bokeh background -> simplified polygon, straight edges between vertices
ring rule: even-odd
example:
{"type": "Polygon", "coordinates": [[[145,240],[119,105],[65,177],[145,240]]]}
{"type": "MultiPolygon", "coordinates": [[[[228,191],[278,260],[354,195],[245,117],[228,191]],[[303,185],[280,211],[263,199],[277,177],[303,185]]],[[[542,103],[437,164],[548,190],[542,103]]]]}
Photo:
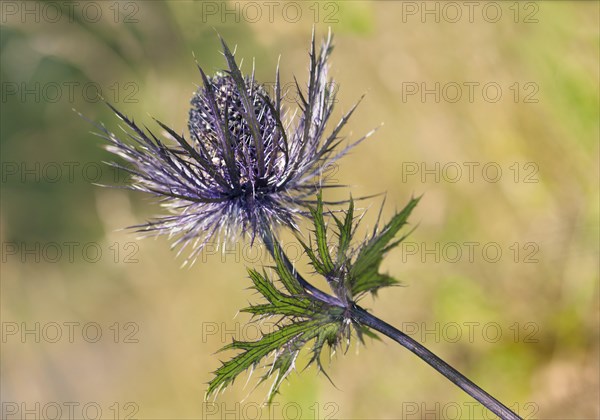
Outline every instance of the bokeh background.
{"type": "MultiPolygon", "coordinates": [[[[98,99],[98,94],[159,134],[151,116],[185,132],[190,95],[201,82],[194,59],[210,73],[224,67],[217,32],[235,46],[247,72],[255,58],[257,79],[272,84],[279,56],[283,82],[306,81],[310,35],[313,24],[320,39],[331,27],[336,40],[331,73],[339,87],[336,119],[363,94],[367,95],[345,133],[351,140],[384,122],[377,134],[354,150],[330,174],[350,187],[353,197],[386,191],[383,218],[389,217],[413,195],[424,195],[411,220],[417,227],[405,244],[388,255],[384,268],[407,286],[383,291],[376,300],[366,299],[361,303],[392,324],[402,328],[526,418],[599,418],[598,278],[599,10],[598,2],[475,2],[471,3],[331,1],[323,2],[3,2],[1,9],[2,159],[1,235],[2,249],[1,290],[2,343],[0,393],[4,418],[70,418],[132,418],[372,418],[493,418],[480,406],[409,352],[389,340],[371,341],[325,363],[335,386],[313,368],[290,376],[272,409],[258,408],[267,393],[264,385],[253,391],[257,372],[244,388],[244,377],[211,404],[203,402],[207,382],[226,354],[214,353],[233,338],[256,339],[256,330],[238,310],[254,299],[244,268],[261,264],[248,243],[239,243],[222,255],[211,248],[190,268],[181,268],[184,258],[171,251],[167,239],[140,239],[124,228],[161,213],[155,201],[123,189],[102,189],[93,183],[124,184],[126,177],[99,163],[111,158],[89,124],[72,109],[117,131],[119,122],[98,99]]],[[[373,227],[381,198],[361,202],[364,229],[373,227]]],[[[349,190],[328,197],[347,198],[349,190]]]]}

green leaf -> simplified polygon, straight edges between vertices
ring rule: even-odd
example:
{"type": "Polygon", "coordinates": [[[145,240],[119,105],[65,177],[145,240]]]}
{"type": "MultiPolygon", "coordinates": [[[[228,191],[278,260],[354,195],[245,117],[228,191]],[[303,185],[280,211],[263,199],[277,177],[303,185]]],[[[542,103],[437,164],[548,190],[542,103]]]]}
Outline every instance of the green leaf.
{"type": "MultiPolygon", "coordinates": [[[[223,363],[215,372],[215,377],[210,381],[207,392],[207,397],[234,382],[235,378],[248,369],[257,366],[261,360],[271,353],[276,352],[285,347],[285,345],[307,333],[315,330],[315,321],[305,321],[290,324],[282,327],[271,333],[264,335],[260,340],[253,342],[236,341],[224,347],[221,351],[232,349],[243,350],[242,353],[223,363]]],[[[276,392],[275,388],[271,393],[276,392]]]]}
{"type": "Polygon", "coordinates": [[[276,243],[274,247],[274,257],[276,264],[276,270],[279,277],[284,286],[288,292],[294,295],[301,294],[304,292],[304,289],[285,263],[283,259],[282,250],[278,244],[276,243]]]}
{"type": "Polygon", "coordinates": [[[309,244],[304,243],[298,236],[296,236],[298,241],[301,245],[305,251],[307,255],[311,261],[311,263],[317,272],[318,273],[324,276],[328,276],[329,272],[325,267],[320,260],[313,251],[311,247],[312,243],[311,239],[309,237],[309,244]]]}
{"type": "Polygon", "coordinates": [[[375,295],[378,289],[391,286],[398,285],[400,282],[388,275],[374,272],[361,275],[360,281],[353,282],[351,286],[352,288],[352,296],[358,296],[362,293],[366,292],[370,292],[375,295]]]}
{"type": "Polygon", "coordinates": [[[407,235],[396,241],[390,244],[399,230],[407,223],[407,220],[412,211],[419,202],[419,198],[415,199],[413,198],[400,212],[395,215],[379,234],[374,234],[368,242],[361,247],[355,260],[350,269],[350,286],[352,290],[352,296],[357,296],[362,293],[367,292],[375,293],[379,288],[397,284],[398,282],[389,276],[378,273],[379,268],[385,254],[391,249],[399,244],[407,235]]]}
{"type": "Polygon", "coordinates": [[[272,377],[275,378],[268,395],[269,404],[283,381],[293,369],[295,361],[301,349],[310,342],[315,341],[311,348],[312,356],[307,365],[315,363],[321,370],[320,355],[325,344],[331,347],[336,346],[342,334],[348,327],[348,323],[344,319],[344,308],[329,305],[320,301],[303,291],[298,291],[299,284],[280,259],[276,258],[277,266],[273,269],[279,276],[280,281],[288,292],[294,291],[294,295],[288,295],[276,287],[266,274],[250,269],[248,272],[256,290],[266,299],[267,303],[251,306],[241,311],[262,317],[279,316],[281,321],[274,324],[277,330],[264,334],[258,341],[234,341],[221,350],[238,350],[242,352],[225,362],[214,372],[215,376],[209,383],[207,397],[216,393],[221,389],[233,383],[238,376],[246,370],[255,368],[263,363],[267,371],[261,378],[260,383],[272,377]],[[270,354],[275,359],[269,364],[264,364],[270,354]]]}
{"type": "Polygon", "coordinates": [[[324,271],[329,272],[333,271],[334,267],[328,247],[327,240],[326,227],[323,214],[323,204],[320,191],[317,197],[317,205],[316,209],[310,208],[310,211],[312,215],[314,224],[318,252],[319,254],[324,271]]]}
{"type": "Polygon", "coordinates": [[[343,263],[346,259],[346,254],[348,251],[352,237],[353,221],[354,203],[351,197],[350,200],[349,207],[346,213],[344,223],[342,223],[337,219],[333,213],[332,214],[335,220],[338,227],[338,234],[339,238],[337,256],[337,264],[339,265],[343,263]]]}
{"type": "Polygon", "coordinates": [[[247,312],[256,315],[277,315],[300,316],[304,316],[312,303],[307,299],[303,297],[292,297],[281,293],[267,277],[266,274],[262,275],[255,270],[248,270],[249,275],[253,282],[256,289],[264,298],[268,300],[269,304],[251,306],[247,308],[242,309],[242,312],[247,312]]]}

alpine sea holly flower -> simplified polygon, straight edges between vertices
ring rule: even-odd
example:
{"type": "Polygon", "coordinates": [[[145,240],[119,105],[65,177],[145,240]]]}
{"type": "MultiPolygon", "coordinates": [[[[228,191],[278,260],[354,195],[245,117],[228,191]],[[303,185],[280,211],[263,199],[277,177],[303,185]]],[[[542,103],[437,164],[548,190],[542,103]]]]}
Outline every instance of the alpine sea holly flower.
{"type": "Polygon", "coordinates": [[[382,288],[396,284],[397,280],[379,271],[384,255],[406,237],[394,239],[418,201],[413,200],[387,224],[356,247],[352,246],[356,229],[352,199],[343,219],[330,212],[338,242],[329,247],[321,197],[324,169],[365,137],[339,151],[340,133],[356,106],[345,115],[329,135],[325,135],[325,128],[331,114],[335,97],[331,80],[327,80],[327,59],[332,49],[330,34],[317,54],[313,33],[307,93],[303,94],[297,82],[299,117],[294,119],[283,107],[278,72],[273,97],[252,76],[243,76],[229,48],[222,42],[228,70],[209,77],[200,69],[204,84],[193,97],[189,121],[190,141],[157,121],[176,144],[169,145],[112,107],[129,129],[125,131],[133,143],[126,143],[101,125],[102,136],[109,141],[108,150],[122,157],[130,166],[113,165],[132,174],[131,189],[150,193],[160,198],[171,213],[139,226],[142,231],[176,237],[175,245],[192,246],[192,259],[214,235],[232,240],[237,232],[260,237],[277,263],[273,270],[282,287],[276,287],[266,272],[249,271],[254,286],[267,302],[243,310],[259,318],[277,317],[279,321],[272,332],[263,334],[258,341],[235,341],[225,348],[242,351],[215,371],[215,376],[208,386],[208,396],[233,383],[240,373],[258,366],[272,355],[273,359],[260,381],[276,376],[269,395],[270,401],[293,368],[301,350],[312,343],[312,356],[308,364],[315,363],[322,370],[320,359],[323,348],[333,350],[348,342],[353,332],[360,338],[375,331],[382,333],[411,351],[502,419],[520,419],[516,414],[415,340],[358,305],[360,298],[368,293],[375,294],[382,288]],[[295,228],[296,217],[306,213],[313,222],[315,239],[301,242],[317,275],[324,277],[333,291],[331,295],[310,284],[295,268],[277,241],[273,226],[280,225],[295,228]],[[310,207],[312,195],[317,197],[315,209],[310,207]]]}
{"type": "Polygon", "coordinates": [[[281,224],[295,229],[297,217],[305,212],[312,196],[323,187],[332,186],[324,175],[328,167],[371,133],[340,150],[338,146],[343,139],[338,135],[357,105],[342,118],[330,134],[325,135],[325,127],[332,113],[335,97],[332,80],[328,78],[328,58],[332,50],[330,33],[317,54],[313,32],[310,54],[310,67],[307,91],[303,93],[297,82],[299,112],[293,115],[283,107],[278,68],[272,98],[263,86],[254,80],[254,75],[244,76],[227,44],[222,39],[223,51],[229,69],[210,77],[198,66],[204,83],[192,97],[188,125],[191,142],[159,121],[156,122],[177,142],[172,146],[161,140],[146,128],[142,129],[131,119],[111,107],[129,128],[128,135],[136,144],[126,143],[102,126],[103,135],[110,143],[107,149],[123,158],[130,166],[113,165],[132,174],[131,189],[150,193],[160,198],[170,213],[136,227],[141,231],[156,235],[165,234],[175,238],[173,246],[180,246],[180,251],[190,244],[192,248],[190,258],[194,258],[211,238],[233,240],[237,235],[271,237],[273,228],[281,224]]]}

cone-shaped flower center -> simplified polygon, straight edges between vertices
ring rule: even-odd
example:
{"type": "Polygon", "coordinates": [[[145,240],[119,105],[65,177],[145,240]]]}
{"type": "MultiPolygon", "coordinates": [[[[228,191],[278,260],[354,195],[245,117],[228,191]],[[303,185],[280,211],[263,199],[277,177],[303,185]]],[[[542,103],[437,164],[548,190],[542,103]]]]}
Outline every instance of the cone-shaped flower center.
{"type": "Polygon", "coordinates": [[[273,176],[275,168],[267,168],[262,178],[258,176],[257,142],[261,142],[263,152],[265,156],[269,156],[276,152],[274,144],[277,140],[277,123],[272,111],[273,105],[263,87],[248,77],[245,81],[246,93],[251,101],[258,125],[259,136],[253,135],[249,121],[249,117],[242,100],[241,93],[232,77],[226,74],[220,73],[209,79],[216,107],[212,107],[207,85],[198,89],[191,102],[191,107],[188,124],[192,139],[201,144],[197,144],[198,148],[204,148],[216,166],[221,167],[226,173],[227,158],[226,153],[230,150],[237,170],[239,174],[239,185],[244,190],[254,190],[268,184],[268,178],[273,176]],[[218,125],[222,127],[227,127],[228,132],[225,136],[220,133],[218,125]],[[231,149],[222,146],[224,141],[229,141],[231,149]]]}

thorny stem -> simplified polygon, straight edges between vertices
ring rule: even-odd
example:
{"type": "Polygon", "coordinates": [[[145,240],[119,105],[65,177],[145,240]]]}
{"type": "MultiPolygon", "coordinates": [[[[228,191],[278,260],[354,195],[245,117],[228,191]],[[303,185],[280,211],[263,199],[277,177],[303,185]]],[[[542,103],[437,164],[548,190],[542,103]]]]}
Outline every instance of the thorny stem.
{"type": "MultiPolygon", "coordinates": [[[[376,330],[397,342],[412,352],[484,406],[503,420],[523,420],[519,416],[443,360],[414,339],[391,325],[371,314],[361,307],[353,303],[349,309],[351,317],[354,321],[376,330]]],[[[279,245],[270,228],[261,229],[262,240],[273,257],[275,257],[275,244],[285,265],[293,274],[305,290],[317,299],[328,304],[340,307],[346,307],[339,299],[324,292],[312,285],[295,270],[292,263],[279,245]]]]}

